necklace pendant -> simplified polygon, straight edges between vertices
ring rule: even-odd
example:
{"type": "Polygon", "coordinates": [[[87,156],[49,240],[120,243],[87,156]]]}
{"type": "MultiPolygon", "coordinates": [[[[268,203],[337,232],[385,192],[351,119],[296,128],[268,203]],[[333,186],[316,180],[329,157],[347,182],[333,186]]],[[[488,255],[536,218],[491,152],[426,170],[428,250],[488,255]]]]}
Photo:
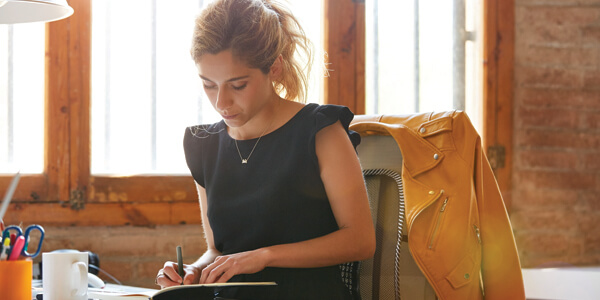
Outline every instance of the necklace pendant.
{"type": "Polygon", "coordinates": [[[247,164],[248,160],[246,159],[242,159],[242,164],[247,164]]]}

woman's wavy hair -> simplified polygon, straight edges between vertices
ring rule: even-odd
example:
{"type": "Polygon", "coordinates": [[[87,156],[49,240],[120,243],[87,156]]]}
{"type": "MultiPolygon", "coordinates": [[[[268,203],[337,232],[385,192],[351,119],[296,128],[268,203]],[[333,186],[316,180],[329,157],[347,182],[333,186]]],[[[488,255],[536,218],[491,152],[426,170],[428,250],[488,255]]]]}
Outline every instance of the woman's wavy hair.
{"type": "Polygon", "coordinates": [[[215,0],[206,7],[196,19],[191,52],[193,60],[197,63],[205,53],[216,54],[224,50],[230,50],[235,57],[246,63],[249,67],[260,69],[264,74],[268,74],[270,68],[278,57],[282,54],[283,62],[283,71],[281,77],[273,82],[275,92],[285,99],[301,102],[306,102],[308,77],[312,64],[312,44],[305,34],[301,26],[292,13],[276,0],[215,0]]]}

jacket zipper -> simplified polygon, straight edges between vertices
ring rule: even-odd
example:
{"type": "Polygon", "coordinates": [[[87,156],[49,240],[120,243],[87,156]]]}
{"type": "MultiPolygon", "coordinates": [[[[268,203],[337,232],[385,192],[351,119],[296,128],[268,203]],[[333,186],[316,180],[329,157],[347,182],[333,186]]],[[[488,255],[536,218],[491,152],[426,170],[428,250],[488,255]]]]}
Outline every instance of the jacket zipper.
{"type": "MultiPolygon", "coordinates": [[[[413,219],[414,220],[418,218],[422,211],[423,211],[433,204],[434,203],[444,194],[444,190],[443,189],[440,191],[440,195],[437,198],[432,201],[426,206],[418,211],[413,219]]],[[[409,229],[408,236],[410,236],[412,229],[412,225],[409,229]]]]}
{"type": "Polygon", "coordinates": [[[479,279],[479,281],[482,294],[483,297],[485,297],[485,291],[483,279],[481,270],[480,269],[479,276],[480,274],[479,279]]]}
{"type": "MultiPolygon", "coordinates": [[[[483,279],[482,274],[480,269],[479,274],[479,282],[481,290],[483,297],[485,297],[485,291],[483,279]]],[[[482,243],[481,237],[480,230],[477,225],[473,225],[474,230],[479,244],[481,245],[482,243]]]]}
{"type": "Polygon", "coordinates": [[[480,230],[477,225],[473,225],[477,239],[479,244],[482,244],[481,236],[480,234],[480,230]]]}
{"type": "Polygon", "coordinates": [[[430,251],[433,247],[433,244],[438,231],[440,226],[442,217],[444,212],[445,212],[446,206],[448,202],[448,198],[447,196],[441,206],[437,216],[436,224],[430,238],[428,249],[429,247],[430,251]]]}

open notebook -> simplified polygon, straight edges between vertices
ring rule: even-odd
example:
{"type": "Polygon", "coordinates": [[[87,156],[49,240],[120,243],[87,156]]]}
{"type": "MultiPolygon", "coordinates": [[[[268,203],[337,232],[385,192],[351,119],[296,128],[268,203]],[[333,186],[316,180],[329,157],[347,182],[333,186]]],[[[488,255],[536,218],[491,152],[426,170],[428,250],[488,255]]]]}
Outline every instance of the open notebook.
{"type": "Polygon", "coordinates": [[[150,290],[139,292],[134,292],[120,291],[117,289],[102,289],[88,288],[88,298],[92,299],[109,300],[185,300],[192,299],[199,300],[208,299],[213,300],[215,296],[214,292],[215,288],[236,287],[250,287],[271,286],[275,286],[276,282],[231,282],[227,283],[202,284],[174,286],[159,290],[150,290]]]}

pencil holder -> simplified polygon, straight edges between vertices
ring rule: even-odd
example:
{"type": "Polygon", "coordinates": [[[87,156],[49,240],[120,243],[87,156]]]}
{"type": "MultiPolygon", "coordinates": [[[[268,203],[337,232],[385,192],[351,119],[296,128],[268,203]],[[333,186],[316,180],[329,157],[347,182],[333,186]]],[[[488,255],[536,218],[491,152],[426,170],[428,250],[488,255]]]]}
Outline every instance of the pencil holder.
{"type": "Polygon", "coordinates": [[[2,299],[21,300],[32,300],[32,260],[16,260],[14,261],[0,261],[0,293],[2,299]]]}

